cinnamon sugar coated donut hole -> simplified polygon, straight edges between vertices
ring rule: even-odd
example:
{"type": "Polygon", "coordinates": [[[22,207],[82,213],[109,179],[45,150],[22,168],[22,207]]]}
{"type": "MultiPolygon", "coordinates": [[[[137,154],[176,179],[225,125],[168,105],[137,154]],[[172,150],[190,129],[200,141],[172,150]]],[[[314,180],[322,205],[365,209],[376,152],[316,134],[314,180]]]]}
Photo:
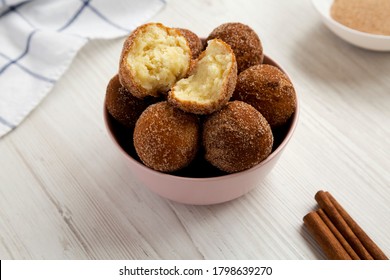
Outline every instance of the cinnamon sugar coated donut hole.
{"type": "Polygon", "coordinates": [[[149,23],[140,26],[131,33],[129,37],[125,40],[121,55],[119,69],[119,76],[121,84],[136,97],[141,98],[148,96],[158,96],[165,93],[180,79],[186,76],[191,66],[192,53],[188,42],[184,36],[175,28],[169,28],[159,23],[149,23]]]}
{"type": "Polygon", "coordinates": [[[250,168],[256,165],[268,157],[272,150],[273,140],[273,135],[270,126],[264,117],[254,108],[249,104],[239,101],[233,101],[228,103],[225,107],[209,116],[205,120],[203,128],[203,144],[205,151],[205,156],[206,160],[216,167],[229,173],[242,171],[250,168]]]}
{"type": "Polygon", "coordinates": [[[135,127],[133,136],[135,149],[142,162],[147,166],[155,170],[165,172],[170,172],[178,170],[188,165],[195,157],[199,147],[200,137],[200,124],[197,116],[192,114],[186,113],[174,107],[167,102],[163,101],[150,106],[142,113],[137,122],[135,127]]]}
{"type": "Polygon", "coordinates": [[[214,39],[209,41],[206,49],[195,62],[193,67],[188,76],[190,77],[179,80],[170,91],[168,95],[168,102],[181,109],[186,112],[198,114],[209,114],[223,107],[230,99],[235,89],[237,78],[237,65],[235,56],[230,46],[221,40],[214,39]]]}
{"type": "Polygon", "coordinates": [[[203,44],[200,38],[193,32],[187,29],[181,28],[177,28],[182,35],[186,38],[192,53],[192,58],[195,59],[199,56],[203,49],[203,44]]]}
{"type": "Polygon", "coordinates": [[[280,126],[287,122],[287,121],[295,111],[296,107],[296,93],[293,85],[287,76],[280,70],[276,67],[271,65],[263,64],[250,67],[239,74],[235,91],[233,95],[233,99],[243,101],[251,105],[261,113],[267,120],[272,127],[280,126]]]}
{"type": "Polygon", "coordinates": [[[244,24],[240,23],[226,23],[219,26],[213,30],[210,34],[207,39],[208,40],[217,38],[222,40],[231,46],[236,57],[238,68],[239,73],[251,66],[262,63],[264,57],[262,44],[258,36],[254,30],[248,26],[244,24]]]}
{"type": "Polygon", "coordinates": [[[111,116],[124,126],[128,128],[134,128],[136,121],[143,111],[149,105],[146,101],[139,99],[135,97],[129,92],[120,84],[118,75],[115,75],[109,82],[106,91],[105,104],[107,109],[111,116]]]}

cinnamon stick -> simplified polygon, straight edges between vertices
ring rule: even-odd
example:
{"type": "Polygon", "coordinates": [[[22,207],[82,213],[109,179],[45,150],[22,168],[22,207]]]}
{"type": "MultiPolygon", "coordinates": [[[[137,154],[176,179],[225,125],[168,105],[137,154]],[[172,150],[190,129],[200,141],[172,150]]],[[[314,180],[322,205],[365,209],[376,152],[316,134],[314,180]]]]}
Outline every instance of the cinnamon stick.
{"type": "Polygon", "coordinates": [[[340,232],[348,242],[361,259],[366,260],[373,260],[373,258],[356,235],[349,226],[337,210],[330,199],[328,194],[323,191],[318,191],[315,196],[315,198],[319,205],[325,212],[329,218],[335,226],[340,232]]]}
{"type": "Polygon", "coordinates": [[[383,252],[375,243],[364,231],[347,212],[336,200],[329,192],[326,192],[330,200],[345,221],[359,239],[363,245],[372,257],[376,260],[388,260],[388,258],[383,252]]]}
{"type": "Polygon", "coordinates": [[[321,218],[343,247],[349,255],[350,256],[352,260],[360,260],[360,258],[359,257],[340,232],[334,225],[322,209],[318,209],[317,212],[321,218]]]}
{"type": "Polygon", "coordinates": [[[325,223],[321,218],[317,212],[313,211],[304,216],[303,220],[307,228],[324,252],[326,256],[330,259],[335,260],[351,260],[350,256],[328,227],[325,223]]]}

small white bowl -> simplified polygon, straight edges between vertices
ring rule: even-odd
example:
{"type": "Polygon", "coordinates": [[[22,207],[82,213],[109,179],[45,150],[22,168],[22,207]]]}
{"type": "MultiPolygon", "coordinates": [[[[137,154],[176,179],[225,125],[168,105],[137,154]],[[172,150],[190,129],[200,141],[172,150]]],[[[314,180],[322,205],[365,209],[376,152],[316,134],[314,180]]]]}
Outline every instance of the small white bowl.
{"type": "Polygon", "coordinates": [[[312,0],[313,5],[319,13],[325,25],[334,33],[339,37],[352,44],[359,47],[370,50],[377,51],[390,51],[390,36],[372,34],[358,31],[345,26],[336,21],[331,17],[330,13],[332,4],[334,0],[312,0]]]}
{"type": "MultiPolygon", "coordinates": [[[[202,161],[196,165],[208,175],[203,177],[203,173],[195,176],[179,174],[173,175],[160,172],[150,169],[139,161],[136,157],[135,152],[129,144],[132,140],[132,136],[122,129],[109,114],[104,105],[104,120],[109,134],[116,145],[122,152],[133,174],[141,183],[152,191],[164,197],[174,201],[186,204],[199,205],[207,205],[225,202],[240,197],[261,184],[268,173],[272,170],[288,143],[293,134],[298,122],[299,108],[298,95],[297,97],[296,111],[290,119],[288,123],[274,132],[274,148],[271,154],[263,161],[251,168],[237,173],[229,174],[221,174],[211,169],[211,172],[208,168],[202,169],[207,163],[202,161]]],[[[264,64],[269,64],[277,67],[287,74],[278,64],[265,55],[264,60],[264,64]]]]}

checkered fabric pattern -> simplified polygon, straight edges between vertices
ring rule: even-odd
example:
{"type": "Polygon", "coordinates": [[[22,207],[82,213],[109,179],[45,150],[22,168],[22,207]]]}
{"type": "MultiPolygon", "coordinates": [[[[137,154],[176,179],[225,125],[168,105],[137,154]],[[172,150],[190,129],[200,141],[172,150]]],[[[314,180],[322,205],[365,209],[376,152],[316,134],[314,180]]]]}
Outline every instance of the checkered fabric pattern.
{"type": "Polygon", "coordinates": [[[0,138],[12,130],[38,105],[69,66],[77,53],[89,39],[109,39],[124,36],[139,25],[147,21],[164,6],[166,0],[26,0],[0,0],[0,138]]]}

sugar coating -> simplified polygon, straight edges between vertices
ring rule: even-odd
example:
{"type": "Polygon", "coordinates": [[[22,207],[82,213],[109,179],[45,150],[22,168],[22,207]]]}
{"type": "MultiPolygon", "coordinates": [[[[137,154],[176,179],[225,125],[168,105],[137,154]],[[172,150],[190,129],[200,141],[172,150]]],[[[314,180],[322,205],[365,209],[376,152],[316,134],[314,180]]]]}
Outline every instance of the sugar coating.
{"type": "Polygon", "coordinates": [[[106,91],[106,96],[105,101],[106,107],[111,116],[119,122],[126,127],[130,128],[134,128],[136,121],[143,111],[149,104],[144,100],[139,99],[135,97],[125,88],[120,84],[118,75],[115,75],[109,82],[106,91]]]}
{"type": "Polygon", "coordinates": [[[150,106],[142,113],[137,122],[135,127],[133,136],[135,149],[142,162],[147,166],[158,171],[166,172],[170,172],[178,170],[188,165],[194,158],[199,148],[200,128],[198,117],[192,114],[186,113],[174,107],[167,102],[163,101],[150,106]]]}
{"type": "Polygon", "coordinates": [[[239,74],[236,87],[233,96],[234,99],[243,101],[251,105],[259,111],[267,120],[272,127],[283,125],[295,111],[296,105],[296,94],[292,83],[284,73],[276,67],[271,65],[264,64],[252,66],[239,74]]]}
{"type": "Polygon", "coordinates": [[[212,31],[206,40],[217,38],[222,40],[231,46],[236,57],[238,68],[239,73],[251,66],[262,63],[264,55],[263,54],[263,48],[260,40],[258,36],[255,31],[248,26],[241,23],[226,23],[219,26],[212,31]]]}
{"type": "Polygon", "coordinates": [[[272,152],[273,136],[270,126],[266,120],[257,110],[247,103],[239,101],[233,101],[228,103],[225,107],[209,116],[205,120],[203,128],[203,145],[205,149],[205,158],[213,165],[222,170],[230,173],[237,172],[251,168],[265,159],[272,152]]]}

